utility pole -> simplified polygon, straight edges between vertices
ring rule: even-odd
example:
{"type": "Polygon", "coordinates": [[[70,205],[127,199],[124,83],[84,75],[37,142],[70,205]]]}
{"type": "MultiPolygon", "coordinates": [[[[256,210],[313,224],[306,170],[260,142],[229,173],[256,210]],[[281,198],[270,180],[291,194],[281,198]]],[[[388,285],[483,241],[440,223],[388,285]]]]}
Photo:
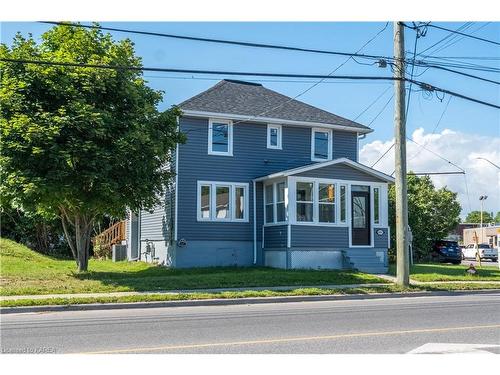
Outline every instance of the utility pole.
{"type": "Polygon", "coordinates": [[[397,283],[402,286],[409,286],[409,258],[408,253],[409,249],[408,242],[408,213],[407,190],[406,151],[406,132],[405,95],[405,63],[404,40],[404,25],[400,22],[396,21],[394,24],[394,52],[395,64],[394,68],[395,88],[394,120],[395,136],[395,178],[396,212],[396,239],[397,261],[397,283]]]}

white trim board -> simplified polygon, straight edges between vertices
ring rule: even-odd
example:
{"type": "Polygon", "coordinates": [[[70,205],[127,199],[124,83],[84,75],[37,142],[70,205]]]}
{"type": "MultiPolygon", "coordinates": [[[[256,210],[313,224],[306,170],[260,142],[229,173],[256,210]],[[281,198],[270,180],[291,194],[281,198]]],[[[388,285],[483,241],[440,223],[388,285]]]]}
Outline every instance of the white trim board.
{"type": "Polygon", "coordinates": [[[354,127],[342,125],[311,122],[273,118],[257,116],[240,115],[238,114],[222,113],[201,111],[187,110],[182,110],[184,116],[209,118],[211,117],[223,119],[253,122],[257,122],[306,127],[320,127],[337,130],[347,131],[361,134],[365,134],[373,132],[373,129],[368,128],[354,127]]]}
{"type": "Polygon", "coordinates": [[[311,164],[305,166],[282,171],[265,176],[260,177],[253,180],[258,182],[277,178],[290,176],[309,171],[337,164],[345,164],[366,173],[381,179],[389,183],[394,183],[394,178],[381,172],[366,166],[360,163],[351,160],[347,158],[340,158],[332,160],[311,164]]]}

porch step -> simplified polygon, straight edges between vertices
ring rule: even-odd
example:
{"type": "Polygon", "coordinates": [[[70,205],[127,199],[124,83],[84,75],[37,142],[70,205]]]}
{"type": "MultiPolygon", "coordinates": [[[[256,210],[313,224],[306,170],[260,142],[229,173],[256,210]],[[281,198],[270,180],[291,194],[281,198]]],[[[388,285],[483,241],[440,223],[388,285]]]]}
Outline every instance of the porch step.
{"type": "Polygon", "coordinates": [[[346,262],[348,266],[353,269],[356,269],[362,272],[371,273],[386,273],[389,269],[381,262],[380,258],[373,253],[368,252],[364,252],[360,253],[346,250],[344,253],[346,262]]]}

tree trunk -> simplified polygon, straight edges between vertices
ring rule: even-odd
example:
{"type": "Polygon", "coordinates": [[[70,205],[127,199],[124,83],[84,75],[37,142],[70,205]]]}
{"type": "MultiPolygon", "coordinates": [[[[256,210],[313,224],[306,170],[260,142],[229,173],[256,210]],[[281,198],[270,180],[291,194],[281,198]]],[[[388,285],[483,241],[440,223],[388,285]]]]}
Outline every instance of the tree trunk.
{"type": "Polygon", "coordinates": [[[71,249],[74,258],[77,264],[78,270],[80,272],[84,272],[88,270],[88,262],[92,229],[93,227],[94,217],[88,214],[84,214],[80,212],[75,212],[71,214],[63,207],[61,207],[61,217],[65,236],[71,249]]]}

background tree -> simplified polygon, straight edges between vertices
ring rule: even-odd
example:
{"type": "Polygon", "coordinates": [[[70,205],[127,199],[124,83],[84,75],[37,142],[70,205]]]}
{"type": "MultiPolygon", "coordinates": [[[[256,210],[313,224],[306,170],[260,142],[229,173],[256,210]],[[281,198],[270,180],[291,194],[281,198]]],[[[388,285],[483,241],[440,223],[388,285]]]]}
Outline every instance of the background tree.
{"type": "MultiPolygon", "coordinates": [[[[481,221],[481,212],[479,211],[471,211],[471,212],[467,214],[465,221],[467,223],[480,223],[481,221]]],[[[491,213],[484,211],[483,212],[483,223],[489,223],[495,221],[495,220],[491,213]]]]}
{"type": "MultiPolygon", "coordinates": [[[[452,192],[446,188],[436,189],[433,184],[429,176],[419,177],[410,173],[408,176],[408,201],[409,223],[413,236],[413,242],[414,256],[418,259],[423,259],[427,257],[431,249],[431,241],[434,239],[441,239],[447,236],[450,231],[459,223],[459,215],[461,211],[461,207],[457,199],[457,193],[452,192]]],[[[391,243],[395,245],[395,195],[394,184],[389,188],[389,220],[391,228],[391,243]]],[[[395,254],[395,249],[390,249],[390,255],[393,259],[395,254]]]]}
{"type": "MultiPolygon", "coordinates": [[[[1,78],[0,84],[2,153],[0,159],[1,193],[8,195],[13,205],[31,213],[59,216],[70,248],[80,271],[87,271],[91,232],[95,219],[104,215],[124,217],[126,208],[136,210],[154,207],[173,174],[167,167],[171,152],[184,137],[177,130],[176,119],[180,112],[174,108],[161,113],[156,109],[162,98],[162,92],[147,87],[140,70],[87,68],[0,62],[1,78]]],[[[103,64],[117,66],[141,66],[141,61],[134,53],[133,43],[128,39],[117,42],[113,41],[111,36],[96,29],[89,30],[70,26],[57,26],[43,34],[38,45],[31,36],[25,38],[18,34],[14,39],[11,47],[1,44],[0,58],[103,64]]]]}

